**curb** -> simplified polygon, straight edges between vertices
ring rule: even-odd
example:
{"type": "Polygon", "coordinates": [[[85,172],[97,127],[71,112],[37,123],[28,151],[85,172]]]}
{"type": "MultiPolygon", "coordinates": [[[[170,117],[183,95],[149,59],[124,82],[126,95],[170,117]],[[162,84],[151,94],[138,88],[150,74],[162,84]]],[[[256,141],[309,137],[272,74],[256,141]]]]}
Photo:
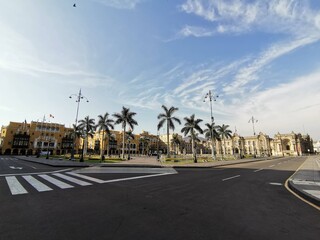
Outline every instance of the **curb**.
{"type": "Polygon", "coordinates": [[[315,204],[318,208],[320,211],[320,200],[316,199],[318,198],[313,197],[313,195],[307,193],[302,190],[300,190],[296,187],[294,183],[292,183],[292,179],[290,178],[288,181],[288,187],[295,193],[302,198],[313,204],[315,204]]]}
{"type": "MultiPolygon", "coordinates": [[[[17,159],[28,162],[31,162],[44,165],[55,167],[74,167],[72,168],[77,167],[87,167],[94,166],[89,164],[84,164],[80,166],[81,165],[74,165],[67,163],[65,164],[58,164],[47,162],[41,162],[31,159],[25,159],[17,157],[14,157],[17,159]]],[[[55,161],[59,161],[60,160],[54,159],[55,161]]],[[[48,161],[50,161],[49,159],[48,161]]],[[[63,162],[65,163],[65,161],[63,162]]]]}

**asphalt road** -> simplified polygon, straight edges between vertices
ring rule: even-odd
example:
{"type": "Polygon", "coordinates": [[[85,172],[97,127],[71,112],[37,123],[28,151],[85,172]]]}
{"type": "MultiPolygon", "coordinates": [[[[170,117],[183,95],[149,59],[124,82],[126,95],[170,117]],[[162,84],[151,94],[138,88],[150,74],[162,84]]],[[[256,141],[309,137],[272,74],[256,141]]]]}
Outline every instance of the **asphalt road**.
{"type": "MultiPolygon", "coordinates": [[[[0,170],[2,174],[7,169],[12,174],[25,170],[36,172],[33,177],[50,187],[52,191],[39,192],[25,182],[22,175],[13,175],[29,193],[14,195],[10,192],[6,176],[0,175],[0,239],[154,239],[290,239],[319,239],[320,233],[320,212],[292,195],[283,185],[284,183],[305,160],[301,158],[286,158],[217,168],[203,169],[176,169],[178,174],[101,183],[95,182],[88,186],[78,186],[55,175],[54,177],[69,183],[73,188],[61,189],[39,177],[38,165],[29,163],[30,169],[16,169],[8,168],[11,164],[0,161],[0,170]]],[[[145,173],[120,173],[116,174],[104,173],[81,174],[96,179],[105,180],[143,176],[149,175],[145,173]]],[[[47,171],[54,171],[58,169],[41,166],[47,171]]],[[[68,175],[66,172],[62,171],[63,175],[68,175]]]]}

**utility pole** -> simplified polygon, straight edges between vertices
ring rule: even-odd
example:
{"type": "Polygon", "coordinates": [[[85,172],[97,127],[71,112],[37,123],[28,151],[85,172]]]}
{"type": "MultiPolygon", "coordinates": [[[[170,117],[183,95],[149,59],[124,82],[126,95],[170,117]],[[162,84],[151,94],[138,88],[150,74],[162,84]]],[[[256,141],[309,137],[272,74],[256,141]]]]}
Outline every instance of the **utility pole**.
{"type": "Polygon", "coordinates": [[[211,90],[209,90],[206,94],[204,98],[203,102],[206,102],[206,99],[209,99],[210,103],[211,123],[210,132],[212,148],[212,159],[215,160],[215,148],[214,143],[215,141],[213,139],[213,134],[214,118],[212,112],[212,100],[215,101],[216,101],[219,96],[217,95],[213,95],[211,90]]]}

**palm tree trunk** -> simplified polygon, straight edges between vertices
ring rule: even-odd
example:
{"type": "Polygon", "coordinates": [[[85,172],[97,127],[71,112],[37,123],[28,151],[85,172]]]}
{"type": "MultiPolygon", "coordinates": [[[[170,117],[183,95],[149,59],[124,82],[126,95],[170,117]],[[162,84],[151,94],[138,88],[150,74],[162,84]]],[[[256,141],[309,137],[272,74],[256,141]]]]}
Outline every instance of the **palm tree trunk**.
{"type": "Polygon", "coordinates": [[[101,160],[103,160],[104,152],[104,131],[102,135],[102,139],[101,144],[102,142],[101,151],[100,149],[101,153],[100,151],[101,160]]]}
{"type": "Polygon", "coordinates": [[[213,158],[216,159],[215,148],[216,150],[216,141],[214,137],[212,141],[213,141],[213,158]]]}
{"type": "Polygon", "coordinates": [[[122,150],[122,159],[124,159],[124,151],[125,137],[126,125],[124,125],[123,131],[123,135],[122,150]]]}
{"type": "Polygon", "coordinates": [[[194,139],[192,137],[192,142],[191,140],[192,144],[192,151],[194,162],[195,163],[197,163],[197,161],[195,149],[194,139]]]}
{"type": "Polygon", "coordinates": [[[212,159],[214,160],[215,159],[214,148],[214,141],[212,137],[211,141],[212,153],[212,159]]]}
{"type": "Polygon", "coordinates": [[[107,149],[107,158],[109,155],[109,144],[110,140],[108,136],[107,149]]]}
{"type": "Polygon", "coordinates": [[[223,145],[224,153],[223,151],[224,155],[226,155],[226,149],[225,142],[225,138],[223,138],[223,145]]]}
{"type": "Polygon", "coordinates": [[[130,160],[130,142],[129,140],[128,147],[128,160],[130,160]]]}
{"type": "Polygon", "coordinates": [[[144,143],[142,141],[142,155],[144,155],[144,143]]]}
{"type": "Polygon", "coordinates": [[[83,162],[84,160],[84,149],[85,143],[85,139],[83,139],[82,148],[80,160],[80,162],[83,162]]]}
{"type": "Polygon", "coordinates": [[[167,157],[170,158],[170,153],[169,138],[169,122],[167,119],[167,157]]]}

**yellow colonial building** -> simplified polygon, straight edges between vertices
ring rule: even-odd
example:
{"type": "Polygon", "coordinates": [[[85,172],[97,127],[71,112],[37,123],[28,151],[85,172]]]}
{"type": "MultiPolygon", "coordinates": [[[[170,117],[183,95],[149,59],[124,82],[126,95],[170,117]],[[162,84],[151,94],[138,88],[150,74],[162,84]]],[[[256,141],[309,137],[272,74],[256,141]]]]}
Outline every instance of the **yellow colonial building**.
{"type": "MultiPolygon", "coordinates": [[[[48,152],[51,154],[56,154],[58,155],[67,153],[71,151],[73,141],[71,137],[72,128],[66,128],[63,124],[44,122],[38,122],[32,121],[31,123],[23,122],[11,122],[6,126],[2,126],[0,136],[0,154],[15,155],[30,155],[37,154],[43,152],[48,152]]],[[[79,146],[76,144],[76,148],[79,146]]]]}
{"type": "MultiPolygon", "coordinates": [[[[31,123],[23,122],[11,122],[6,126],[2,126],[0,136],[0,154],[13,155],[33,155],[48,152],[55,155],[63,155],[71,152],[73,141],[72,135],[73,129],[57,123],[31,121],[31,123]]],[[[215,150],[216,154],[231,155],[238,158],[246,156],[260,157],[269,156],[298,156],[314,152],[313,141],[308,135],[297,134],[293,132],[285,134],[276,133],[273,139],[261,132],[258,135],[241,137],[238,133],[234,133],[231,138],[215,142],[215,150]]],[[[104,155],[120,155],[122,151],[122,131],[111,131],[109,136],[104,132],[96,132],[87,139],[77,138],[75,142],[75,153],[81,153],[83,149],[85,154],[101,154],[102,149],[104,155]]],[[[167,150],[167,135],[153,135],[146,131],[139,134],[133,134],[133,139],[125,138],[124,154],[155,155],[160,152],[166,154],[167,150]]],[[[192,154],[190,138],[178,135],[179,143],[173,143],[173,134],[169,134],[169,148],[171,153],[182,154],[192,154]]],[[[211,154],[211,141],[203,138],[199,137],[200,141],[196,142],[196,149],[198,154],[211,154]]]]}

